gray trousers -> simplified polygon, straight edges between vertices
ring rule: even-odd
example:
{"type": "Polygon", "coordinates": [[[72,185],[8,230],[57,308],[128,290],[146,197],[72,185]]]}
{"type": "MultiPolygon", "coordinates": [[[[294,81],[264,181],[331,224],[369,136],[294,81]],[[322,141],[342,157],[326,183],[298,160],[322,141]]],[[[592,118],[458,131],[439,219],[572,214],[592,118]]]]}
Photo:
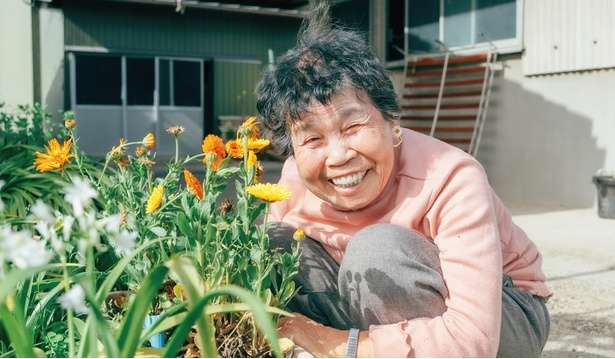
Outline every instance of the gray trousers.
{"type": "MultiPolygon", "coordinates": [[[[355,234],[347,246],[344,258],[339,265],[326,251],[320,243],[308,237],[303,242],[299,273],[295,281],[300,289],[289,305],[289,310],[301,313],[320,323],[340,329],[358,328],[366,331],[371,324],[389,324],[420,317],[438,317],[447,309],[443,301],[449,294],[442,277],[437,246],[418,233],[399,226],[387,224],[376,224],[365,228],[355,234]]],[[[550,323],[549,314],[543,299],[516,288],[506,274],[503,279],[502,304],[502,324],[498,357],[539,357],[548,337],[550,323]]],[[[269,231],[271,247],[290,250],[294,228],[284,223],[275,223],[269,231]]]]}

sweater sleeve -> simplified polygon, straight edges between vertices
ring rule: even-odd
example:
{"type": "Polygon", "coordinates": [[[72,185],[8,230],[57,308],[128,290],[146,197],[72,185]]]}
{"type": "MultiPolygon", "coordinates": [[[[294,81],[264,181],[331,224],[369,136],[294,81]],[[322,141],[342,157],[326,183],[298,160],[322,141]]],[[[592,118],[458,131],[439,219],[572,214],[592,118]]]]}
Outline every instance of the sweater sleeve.
{"type": "Polygon", "coordinates": [[[447,309],[441,316],[433,318],[416,318],[393,324],[370,326],[369,336],[373,343],[375,356],[399,357],[434,357],[447,356],[470,357],[491,357],[496,355],[499,343],[501,320],[501,303],[502,269],[501,247],[496,218],[487,177],[481,165],[472,159],[463,159],[434,187],[430,208],[425,218],[435,243],[439,249],[443,278],[448,288],[449,296],[445,301],[447,309]]]}

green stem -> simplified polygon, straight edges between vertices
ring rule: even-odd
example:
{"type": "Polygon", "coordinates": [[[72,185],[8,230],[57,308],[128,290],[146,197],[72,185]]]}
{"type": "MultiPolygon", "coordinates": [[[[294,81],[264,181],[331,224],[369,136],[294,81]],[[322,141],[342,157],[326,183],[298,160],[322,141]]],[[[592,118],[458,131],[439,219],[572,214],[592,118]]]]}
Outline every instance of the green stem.
{"type": "MultiPolygon", "coordinates": [[[[72,309],[68,308],[67,311],[67,317],[68,339],[68,357],[72,358],[75,357],[75,344],[73,322],[73,313],[72,309]]],[[[66,260],[64,256],[62,256],[63,272],[63,284],[66,293],[70,290],[70,285],[68,273],[66,265],[66,260]]]]}
{"type": "Polygon", "coordinates": [[[97,182],[97,186],[100,187],[101,182],[105,172],[106,172],[106,170],[110,161],[110,156],[106,156],[105,164],[104,165],[98,180],[97,182]]]}
{"type": "Polygon", "coordinates": [[[175,163],[178,163],[179,161],[179,140],[177,136],[175,136],[175,163]]]}
{"type": "Polygon", "coordinates": [[[201,157],[205,157],[206,155],[205,153],[201,153],[193,156],[187,157],[186,160],[184,160],[183,164],[185,164],[193,160],[201,157]]]}

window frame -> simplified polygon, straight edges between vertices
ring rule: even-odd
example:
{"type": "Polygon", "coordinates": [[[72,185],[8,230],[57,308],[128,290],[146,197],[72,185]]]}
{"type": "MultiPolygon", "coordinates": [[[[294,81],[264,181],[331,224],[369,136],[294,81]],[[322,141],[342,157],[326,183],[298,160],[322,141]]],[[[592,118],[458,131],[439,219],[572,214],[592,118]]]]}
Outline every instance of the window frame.
{"type": "MultiPolygon", "coordinates": [[[[515,0],[516,6],[516,33],[514,38],[498,40],[492,42],[498,54],[508,54],[521,53],[523,49],[524,4],[525,0],[515,0]]],[[[490,49],[490,42],[482,42],[473,44],[460,46],[456,46],[448,48],[449,51],[456,54],[470,54],[484,52],[490,49]]],[[[407,56],[418,56],[434,54],[438,52],[426,53],[409,54],[408,38],[409,30],[409,20],[408,16],[409,0],[404,0],[404,50],[407,56]]],[[[443,42],[444,34],[444,0],[435,0],[440,2],[440,11],[438,25],[438,40],[443,42]]],[[[394,68],[404,66],[405,59],[391,61],[387,61],[385,66],[388,68],[394,68]]],[[[472,9],[473,27],[476,15],[476,0],[472,0],[472,9]]],[[[388,29],[388,18],[385,22],[388,29]]],[[[387,6],[389,5],[389,1],[387,1],[387,6]]]]}

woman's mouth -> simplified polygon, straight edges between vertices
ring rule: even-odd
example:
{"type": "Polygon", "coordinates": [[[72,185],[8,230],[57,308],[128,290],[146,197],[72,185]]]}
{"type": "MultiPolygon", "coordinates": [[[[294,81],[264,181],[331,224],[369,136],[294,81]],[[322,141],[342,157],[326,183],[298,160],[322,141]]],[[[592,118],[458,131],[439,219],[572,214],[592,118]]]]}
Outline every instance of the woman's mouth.
{"type": "Polygon", "coordinates": [[[352,174],[333,178],[328,181],[338,187],[344,188],[348,188],[356,186],[361,183],[367,173],[367,169],[366,171],[357,172],[352,174]]]}

